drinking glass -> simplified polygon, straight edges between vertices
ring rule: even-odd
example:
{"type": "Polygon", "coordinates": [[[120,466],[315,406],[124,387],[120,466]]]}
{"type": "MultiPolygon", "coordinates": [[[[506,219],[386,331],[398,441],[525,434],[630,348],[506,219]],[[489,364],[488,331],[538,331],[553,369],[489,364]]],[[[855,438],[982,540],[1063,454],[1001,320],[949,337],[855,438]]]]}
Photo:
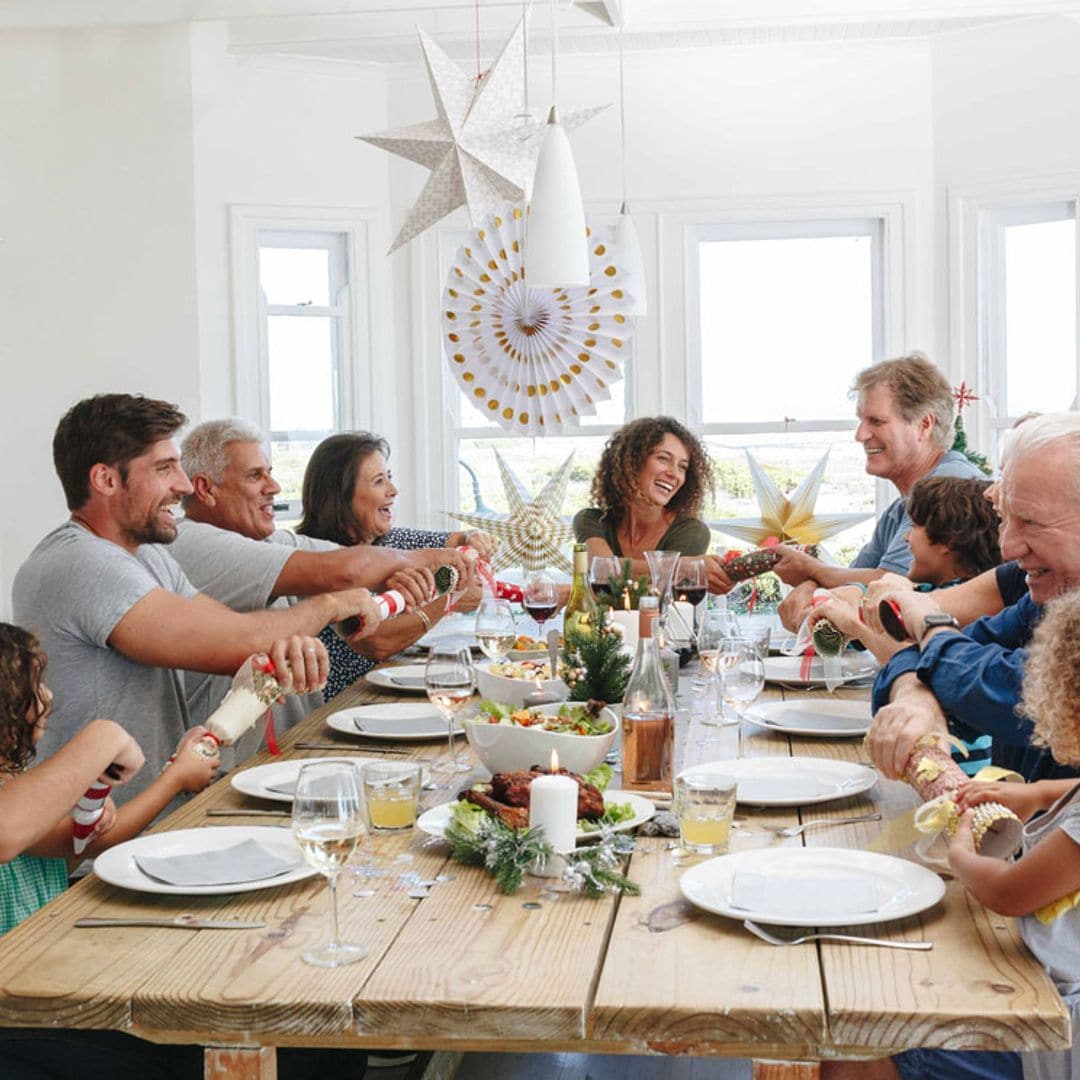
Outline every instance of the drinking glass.
{"type": "Polygon", "coordinates": [[[372,833],[384,833],[405,831],[412,828],[416,821],[423,767],[420,763],[408,761],[377,761],[364,764],[361,771],[368,826],[372,833]]]}
{"type": "Polygon", "coordinates": [[[702,722],[707,725],[715,725],[723,723],[720,676],[722,663],[727,662],[728,656],[721,651],[721,647],[728,638],[730,623],[726,609],[713,609],[706,611],[697,635],[698,655],[702,665],[709,675],[706,687],[711,690],[711,695],[715,705],[712,711],[707,710],[702,722]]]}
{"type": "Polygon", "coordinates": [[[720,662],[718,666],[721,672],[723,702],[725,706],[731,706],[735,714],[734,719],[726,722],[741,724],[745,708],[759,696],[764,686],[765,676],[764,663],[759,653],[758,643],[748,638],[728,638],[720,643],[720,662]]]}
{"type": "Polygon", "coordinates": [[[671,596],[673,578],[680,556],[678,551],[669,551],[652,550],[643,552],[649,568],[652,591],[659,597],[659,604],[661,619],[666,615],[671,596]]]}
{"type": "Polygon", "coordinates": [[[677,775],[674,782],[673,809],[678,822],[681,846],[694,853],[711,855],[724,854],[728,849],[736,801],[737,780],[729,775],[709,771],[703,767],[677,775]]]}
{"type": "Polygon", "coordinates": [[[455,732],[455,717],[471,698],[475,685],[475,673],[469,648],[448,646],[432,648],[425,669],[425,689],[430,700],[439,710],[448,723],[448,763],[446,769],[450,773],[471,771],[471,764],[456,757],[454,740],[455,732]]]}
{"type": "Polygon", "coordinates": [[[554,615],[558,607],[557,592],[554,580],[546,570],[531,571],[527,576],[523,590],[523,607],[528,614],[537,624],[537,638],[543,640],[542,625],[554,615]]]}
{"type": "Polygon", "coordinates": [[[516,637],[516,628],[512,610],[508,602],[496,599],[484,599],[478,607],[476,617],[476,638],[481,649],[492,662],[501,662],[513,647],[516,637]]]}
{"type": "Polygon", "coordinates": [[[591,561],[589,572],[589,583],[595,599],[600,603],[610,607],[617,607],[617,599],[612,592],[609,583],[619,578],[621,571],[621,560],[614,556],[594,556],[591,561]]]}
{"type": "Polygon", "coordinates": [[[365,832],[365,824],[359,772],[352,763],[340,762],[314,762],[300,769],[293,799],[291,820],[293,834],[306,860],[328,879],[333,936],[328,944],[303,953],[303,961],[316,966],[337,967],[361,960],[369,953],[365,946],[340,942],[337,903],[337,879],[365,832]]]}
{"type": "Polygon", "coordinates": [[[694,609],[692,625],[687,628],[692,641],[696,636],[698,621],[698,608],[707,595],[707,577],[705,559],[700,556],[680,558],[677,563],[672,586],[672,595],[677,600],[690,603],[694,609]]]}

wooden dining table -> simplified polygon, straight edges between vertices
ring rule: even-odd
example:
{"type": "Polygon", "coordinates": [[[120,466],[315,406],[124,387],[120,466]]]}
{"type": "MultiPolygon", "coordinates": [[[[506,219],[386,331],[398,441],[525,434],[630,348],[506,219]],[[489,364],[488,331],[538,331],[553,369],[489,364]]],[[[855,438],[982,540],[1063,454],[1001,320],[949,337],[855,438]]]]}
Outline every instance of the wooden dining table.
{"type": "MultiPolygon", "coordinates": [[[[1045,971],[1022,944],[1014,920],[989,911],[952,880],[942,901],[918,915],[854,931],[888,941],[933,941],[928,952],[826,943],[774,947],[750,935],[739,922],[693,908],[680,897],[679,876],[698,862],[665,837],[639,838],[627,871],[642,893],[593,899],[552,889],[547,879],[529,877],[516,895],[501,895],[486,872],[451,861],[446,843],[414,832],[368,839],[339,888],[342,936],[368,946],[367,959],[335,970],[309,966],[300,954],[329,936],[328,890],[322,877],[252,892],[215,896],[166,896],[117,888],[91,875],[0,940],[0,1025],[111,1029],[161,1042],[205,1045],[208,1075],[271,1077],[276,1046],[378,1047],[444,1051],[567,1052],[751,1057],[756,1077],[817,1077],[821,1059],[876,1057],[913,1046],[959,1049],[1059,1049],[1071,1044],[1069,1016],[1045,971]],[[180,914],[263,921],[265,928],[227,931],[136,927],[74,928],[79,917],[180,914]]],[[[864,794],[799,809],[738,807],[731,849],[831,846],[909,853],[907,823],[916,800],[907,786],[881,778],[864,794]],[[883,820],[810,829],[795,838],[777,837],[773,828],[812,818],[843,818],[876,810],[883,820]]],[[[425,760],[437,784],[446,742],[396,743],[337,734],[326,718],[342,708],[400,698],[360,680],[281,739],[283,758],[341,755],[425,760]]],[[[735,756],[796,755],[865,763],[863,740],[791,737],[751,724],[712,731],[718,741],[702,744],[702,725],[680,712],[680,764],[735,756]]],[[[155,827],[155,831],[232,824],[288,827],[288,806],[241,795],[225,777],[155,827]]],[[[825,695],[770,686],[761,700],[825,695]]],[[[429,804],[451,798],[455,787],[424,792],[429,804]]],[[[840,698],[866,699],[865,688],[838,690],[840,698]]],[[[246,766],[272,761],[264,752],[246,766]]]]}

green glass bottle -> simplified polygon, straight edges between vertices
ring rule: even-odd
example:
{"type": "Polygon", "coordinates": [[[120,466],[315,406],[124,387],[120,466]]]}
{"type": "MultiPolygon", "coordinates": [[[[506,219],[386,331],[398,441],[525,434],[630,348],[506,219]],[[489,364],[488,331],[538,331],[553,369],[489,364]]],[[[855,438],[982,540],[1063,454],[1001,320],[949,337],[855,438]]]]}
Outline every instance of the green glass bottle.
{"type": "Polygon", "coordinates": [[[597,605],[587,581],[588,563],[588,554],[584,544],[579,543],[574,545],[573,558],[573,575],[570,595],[566,606],[564,620],[564,634],[572,632],[594,632],[597,612],[597,605]]]}

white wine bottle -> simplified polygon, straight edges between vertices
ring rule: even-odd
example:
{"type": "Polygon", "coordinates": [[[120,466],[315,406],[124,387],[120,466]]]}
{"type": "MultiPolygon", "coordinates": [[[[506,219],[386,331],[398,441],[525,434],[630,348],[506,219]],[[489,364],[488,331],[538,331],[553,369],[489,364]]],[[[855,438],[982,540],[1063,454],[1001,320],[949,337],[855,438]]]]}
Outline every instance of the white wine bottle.
{"type": "Polygon", "coordinates": [[[579,631],[594,633],[598,608],[587,579],[588,563],[588,555],[584,544],[578,543],[573,546],[573,575],[571,589],[564,616],[564,633],[579,631]]]}

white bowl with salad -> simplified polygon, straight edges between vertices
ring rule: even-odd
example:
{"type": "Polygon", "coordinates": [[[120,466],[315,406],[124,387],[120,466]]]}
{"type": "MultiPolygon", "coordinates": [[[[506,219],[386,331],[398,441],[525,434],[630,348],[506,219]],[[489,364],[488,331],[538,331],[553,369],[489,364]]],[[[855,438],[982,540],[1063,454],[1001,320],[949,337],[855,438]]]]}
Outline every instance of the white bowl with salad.
{"type": "Polygon", "coordinates": [[[465,720],[463,725],[468,741],[486,768],[492,773],[513,771],[534,765],[549,766],[552,749],[557,751],[560,766],[580,775],[591,771],[603,762],[617,736],[618,718],[607,706],[597,709],[591,703],[566,702],[529,708],[509,706],[492,700],[483,700],[478,714],[465,720]]]}
{"type": "Polygon", "coordinates": [[[477,688],[481,696],[514,707],[522,707],[525,703],[526,695],[538,689],[551,692],[558,699],[569,698],[569,688],[561,678],[551,678],[550,663],[545,659],[526,660],[479,664],[475,667],[477,688]]]}

